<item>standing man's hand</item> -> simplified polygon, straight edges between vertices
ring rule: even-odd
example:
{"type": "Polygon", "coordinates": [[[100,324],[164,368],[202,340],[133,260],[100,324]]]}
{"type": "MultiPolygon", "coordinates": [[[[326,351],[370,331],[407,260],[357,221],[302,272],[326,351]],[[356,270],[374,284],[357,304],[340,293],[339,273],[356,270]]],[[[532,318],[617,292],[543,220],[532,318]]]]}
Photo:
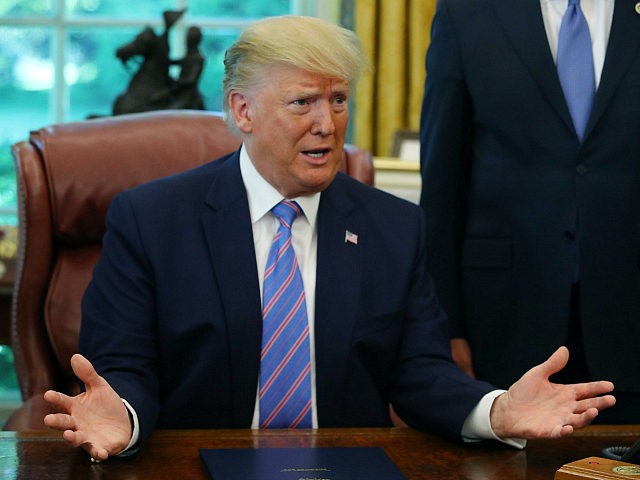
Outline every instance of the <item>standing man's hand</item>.
{"type": "Polygon", "coordinates": [[[452,357],[457,366],[472,378],[475,378],[475,374],[473,369],[471,349],[466,339],[462,338],[452,338],[450,342],[451,346],[452,357]]]}
{"type": "Polygon", "coordinates": [[[119,453],[127,447],[132,436],[132,429],[128,411],[121,398],[105,380],[97,374],[91,363],[79,353],[71,357],[71,366],[77,377],[84,383],[86,391],[73,397],[49,389],[44,395],[44,399],[51,404],[58,413],[45,415],[44,422],[48,427],[63,431],[63,438],[73,446],[80,447],[87,451],[94,461],[101,461],[119,453]]]}

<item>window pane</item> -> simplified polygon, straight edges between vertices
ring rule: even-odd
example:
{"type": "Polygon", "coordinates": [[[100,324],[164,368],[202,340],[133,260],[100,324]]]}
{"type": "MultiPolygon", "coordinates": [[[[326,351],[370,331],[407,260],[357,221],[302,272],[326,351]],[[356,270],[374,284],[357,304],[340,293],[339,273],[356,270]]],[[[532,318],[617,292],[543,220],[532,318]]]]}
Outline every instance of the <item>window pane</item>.
{"type": "MultiPolygon", "coordinates": [[[[21,400],[14,364],[13,355],[11,348],[4,345],[0,345],[0,429],[13,411],[20,406],[21,400]]],[[[2,459],[0,455],[0,477],[3,478],[2,459]]],[[[10,473],[7,478],[17,478],[10,473]]]]}
{"type": "Polygon", "coordinates": [[[222,111],[222,81],[224,70],[224,53],[238,37],[240,33],[239,29],[229,28],[217,28],[215,29],[202,29],[203,37],[200,46],[201,53],[205,58],[205,67],[199,83],[199,89],[205,100],[205,107],[207,110],[222,111]]]}
{"type": "Polygon", "coordinates": [[[9,16],[15,17],[38,16],[53,16],[53,4],[54,0],[2,0],[0,3],[0,17],[9,16]]]}
{"type": "Polygon", "coordinates": [[[138,69],[139,59],[133,59],[125,67],[115,55],[117,48],[131,41],[138,33],[138,29],[126,28],[91,28],[70,30],[67,56],[65,67],[65,80],[69,88],[70,102],[69,120],[74,121],[86,119],[90,116],[98,116],[111,115],[114,101],[119,94],[125,91],[132,75],[138,69]]]}
{"type": "Polygon", "coordinates": [[[138,0],[134,2],[127,0],[66,0],[65,12],[70,15],[95,16],[107,16],[117,18],[161,17],[162,11],[167,10],[178,9],[184,3],[188,4],[186,13],[191,16],[222,17],[234,17],[255,18],[266,16],[287,14],[291,12],[291,0],[272,0],[268,1],[260,0],[253,1],[223,0],[191,0],[187,3],[176,0],[138,0]]]}
{"type": "Polygon", "coordinates": [[[225,0],[191,0],[189,3],[188,15],[193,16],[203,16],[233,17],[256,18],[264,16],[282,15],[290,12],[290,0],[251,1],[225,0]]]}
{"type": "Polygon", "coordinates": [[[115,18],[140,19],[140,17],[162,20],[162,11],[176,8],[176,0],[72,0],[66,0],[65,12],[69,15],[76,15],[102,17],[103,16],[115,18]]]}
{"type": "Polygon", "coordinates": [[[0,99],[0,118],[4,119],[0,124],[0,224],[16,225],[17,221],[15,213],[16,201],[15,174],[10,149],[11,144],[27,138],[29,130],[52,123],[53,116],[50,107],[50,97],[54,79],[53,64],[51,56],[52,32],[50,28],[15,28],[1,27],[0,32],[0,99]]]}
{"type": "Polygon", "coordinates": [[[0,345],[0,370],[3,374],[0,377],[0,400],[7,398],[8,399],[12,399],[16,398],[17,380],[14,368],[14,363],[13,354],[11,348],[5,345],[0,345]]]}

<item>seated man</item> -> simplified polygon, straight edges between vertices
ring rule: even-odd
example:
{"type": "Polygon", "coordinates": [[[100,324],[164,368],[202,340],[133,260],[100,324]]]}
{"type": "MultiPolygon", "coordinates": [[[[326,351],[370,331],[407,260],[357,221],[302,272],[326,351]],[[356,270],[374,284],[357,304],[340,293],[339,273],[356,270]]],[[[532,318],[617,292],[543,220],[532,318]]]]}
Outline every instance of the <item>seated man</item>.
{"type": "Polygon", "coordinates": [[[550,384],[548,377],[565,365],[569,352],[563,347],[504,392],[468,377],[451,362],[446,321],[425,266],[425,225],[421,208],[338,173],[347,126],[349,96],[366,61],[353,32],[317,19],[289,16],[268,18],[248,27],[226,54],[224,88],[226,119],[243,140],[240,150],[198,168],[134,188],[117,196],[110,207],[102,254],[84,298],[79,354],[72,357],[72,368],[87,390],[74,398],[50,390],[44,397],[60,412],[45,417],[46,425],[60,430],[71,445],[83,447],[96,461],[135,450],[158,428],[224,428],[392,426],[389,404],[410,427],[468,441],[493,438],[522,445],[512,438],[561,437],[591,422],[599,410],[614,405],[613,384],[605,381],[571,385],[550,384]]]}

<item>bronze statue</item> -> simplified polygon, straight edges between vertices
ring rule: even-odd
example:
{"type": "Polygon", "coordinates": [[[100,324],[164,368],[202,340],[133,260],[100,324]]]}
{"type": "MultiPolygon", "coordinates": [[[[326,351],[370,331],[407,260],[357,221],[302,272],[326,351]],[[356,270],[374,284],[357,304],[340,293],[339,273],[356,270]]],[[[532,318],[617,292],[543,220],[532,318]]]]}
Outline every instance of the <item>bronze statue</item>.
{"type": "Polygon", "coordinates": [[[204,109],[204,103],[198,88],[198,82],[204,66],[204,57],[200,54],[199,45],[202,35],[198,27],[190,27],[187,33],[187,53],[183,59],[173,61],[169,60],[169,31],[185,10],[163,12],[165,28],[161,35],[157,35],[151,27],[146,27],[129,43],[118,48],[116,54],[126,68],[132,58],[141,56],[143,59],[138,71],[134,73],[125,92],[116,97],[113,107],[113,115],[154,110],[178,108],[204,109]],[[169,69],[170,64],[180,64],[182,70],[177,81],[170,76],[169,69]]]}
{"type": "Polygon", "coordinates": [[[178,64],[181,68],[179,76],[176,82],[173,86],[171,103],[170,108],[185,109],[190,108],[204,110],[204,102],[198,87],[198,82],[204,67],[204,58],[199,49],[199,45],[202,38],[202,33],[198,27],[192,26],[187,30],[186,39],[187,51],[185,56],[179,60],[172,61],[171,64],[178,64]]]}

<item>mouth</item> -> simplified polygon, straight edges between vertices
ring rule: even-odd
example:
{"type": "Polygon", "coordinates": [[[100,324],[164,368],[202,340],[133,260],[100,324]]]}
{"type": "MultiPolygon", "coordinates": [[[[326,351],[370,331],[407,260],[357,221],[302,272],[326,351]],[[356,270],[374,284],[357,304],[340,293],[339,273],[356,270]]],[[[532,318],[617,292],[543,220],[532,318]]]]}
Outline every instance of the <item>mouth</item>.
{"type": "Polygon", "coordinates": [[[319,148],[317,149],[305,150],[301,152],[306,156],[312,159],[318,160],[326,158],[329,154],[331,150],[328,148],[319,148]]]}

